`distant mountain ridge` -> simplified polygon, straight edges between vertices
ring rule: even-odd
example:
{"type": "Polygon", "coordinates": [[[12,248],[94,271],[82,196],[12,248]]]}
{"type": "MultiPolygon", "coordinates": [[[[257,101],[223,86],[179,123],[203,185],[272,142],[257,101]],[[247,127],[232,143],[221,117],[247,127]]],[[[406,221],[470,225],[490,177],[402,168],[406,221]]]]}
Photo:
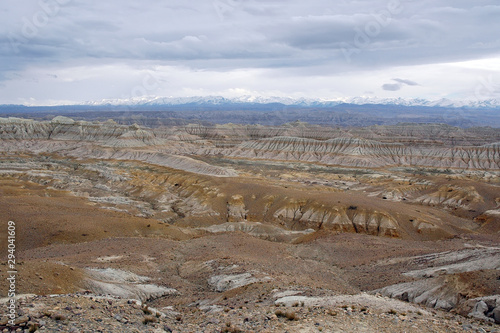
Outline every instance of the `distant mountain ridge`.
{"type": "Polygon", "coordinates": [[[342,104],[365,105],[384,105],[432,107],[461,108],[500,108],[500,100],[493,99],[483,100],[456,101],[448,99],[441,99],[433,101],[417,98],[413,99],[393,98],[357,97],[342,99],[334,99],[330,100],[322,99],[298,98],[284,97],[267,97],[246,95],[232,98],[220,96],[203,96],[181,97],[143,97],[123,99],[106,99],[99,101],[91,101],[78,104],[81,105],[93,106],[112,105],[148,106],[171,105],[226,105],[233,104],[237,105],[246,104],[262,105],[267,104],[280,104],[288,106],[309,107],[332,107],[342,104]]]}
{"type": "Polygon", "coordinates": [[[123,124],[136,123],[146,126],[155,127],[175,124],[204,122],[208,124],[223,124],[227,123],[254,124],[277,126],[290,122],[299,121],[326,126],[357,127],[376,125],[394,125],[400,123],[437,123],[466,128],[477,126],[486,126],[500,128],[500,100],[458,102],[444,99],[436,101],[430,101],[423,99],[381,99],[360,97],[343,100],[324,100],[300,98],[266,97],[245,96],[234,98],[218,96],[195,97],[146,97],[126,99],[110,99],[70,105],[38,106],[12,105],[0,105],[0,117],[16,117],[20,116],[42,120],[49,120],[58,115],[62,115],[81,120],[102,120],[113,119],[123,124]]]}

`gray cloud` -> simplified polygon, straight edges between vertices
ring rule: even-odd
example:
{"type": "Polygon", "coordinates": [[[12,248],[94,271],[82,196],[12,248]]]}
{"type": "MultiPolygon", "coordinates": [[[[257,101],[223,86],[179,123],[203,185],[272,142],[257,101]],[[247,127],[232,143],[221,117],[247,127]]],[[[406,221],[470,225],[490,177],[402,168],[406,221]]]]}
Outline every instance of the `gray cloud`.
{"type": "Polygon", "coordinates": [[[408,85],[412,86],[416,86],[419,84],[415,82],[414,81],[402,79],[397,78],[392,80],[395,81],[399,83],[408,85]]]}
{"type": "Polygon", "coordinates": [[[402,89],[405,85],[414,86],[418,86],[418,83],[415,82],[410,80],[397,78],[391,80],[397,82],[395,83],[382,84],[382,89],[388,91],[398,91],[402,89]]]}
{"type": "MultiPolygon", "coordinates": [[[[495,0],[484,0],[473,2],[466,0],[415,1],[401,0],[398,8],[392,12],[386,0],[368,0],[332,2],[327,0],[298,1],[256,0],[243,1],[227,0],[194,0],[189,2],[174,0],[164,3],[152,0],[137,2],[82,0],[68,0],[63,6],[54,0],[45,1],[48,7],[35,2],[21,8],[15,0],[4,0],[0,5],[0,18],[3,23],[0,29],[0,80],[4,80],[5,95],[0,92],[0,99],[13,95],[9,90],[9,73],[16,72],[34,75],[33,69],[91,66],[95,68],[111,64],[131,66],[139,71],[144,67],[172,66],[190,69],[194,74],[198,71],[225,73],[242,70],[269,71],[276,77],[300,76],[310,80],[317,77],[336,77],[346,73],[350,74],[372,72],[393,68],[429,65],[486,58],[500,54],[500,43],[496,32],[500,30],[500,7],[495,0]]],[[[396,77],[393,83],[384,84],[381,89],[394,92],[405,91],[404,86],[418,86],[416,82],[396,77]]],[[[359,93],[374,89],[381,84],[374,81],[373,86],[363,88],[359,93]]],[[[244,87],[247,81],[242,78],[240,86],[244,87]]],[[[193,87],[200,83],[194,80],[193,87]]]]}
{"type": "Polygon", "coordinates": [[[399,83],[395,83],[397,84],[384,84],[381,88],[387,91],[399,91],[402,87],[403,85],[399,83]]]}

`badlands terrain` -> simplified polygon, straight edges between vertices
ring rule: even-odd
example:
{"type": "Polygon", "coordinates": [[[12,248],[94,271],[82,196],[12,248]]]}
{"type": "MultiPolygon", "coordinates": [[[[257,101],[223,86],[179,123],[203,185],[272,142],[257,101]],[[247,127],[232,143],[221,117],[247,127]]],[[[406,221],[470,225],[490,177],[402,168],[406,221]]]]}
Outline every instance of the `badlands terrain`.
{"type": "MultiPolygon", "coordinates": [[[[7,221],[16,222],[18,315],[15,328],[21,331],[76,332],[499,332],[500,316],[500,130],[489,127],[460,128],[441,124],[402,124],[338,128],[313,125],[297,121],[278,126],[219,124],[170,120],[170,125],[119,124],[117,120],[87,121],[58,116],[49,121],[0,117],[0,245],[2,257],[0,279],[7,281],[7,221]]],[[[1,297],[7,296],[7,283],[2,283],[1,297]]],[[[6,328],[6,317],[1,317],[0,328],[6,328]]]]}

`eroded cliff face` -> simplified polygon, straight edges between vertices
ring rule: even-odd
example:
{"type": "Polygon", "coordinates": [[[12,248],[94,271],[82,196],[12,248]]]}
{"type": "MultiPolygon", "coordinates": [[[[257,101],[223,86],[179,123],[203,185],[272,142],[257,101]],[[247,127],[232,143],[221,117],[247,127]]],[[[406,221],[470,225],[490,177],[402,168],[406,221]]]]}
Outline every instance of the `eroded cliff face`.
{"type": "MultiPolygon", "coordinates": [[[[306,127],[299,131],[296,127],[278,129],[272,128],[245,129],[240,126],[211,128],[202,128],[190,127],[170,129],[151,129],[133,125],[127,126],[119,125],[112,121],[101,123],[93,123],[62,117],[57,117],[50,121],[42,122],[13,118],[0,118],[0,140],[48,140],[47,150],[51,149],[52,142],[77,142],[98,145],[104,149],[95,151],[83,144],[75,155],[92,158],[108,158],[139,159],[154,163],[170,159],[171,155],[188,154],[217,156],[221,155],[240,158],[317,163],[328,165],[368,168],[378,168],[387,166],[466,169],[477,170],[500,170],[500,144],[494,142],[478,146],[455,146],[454,142],[450,143],[449,126],[442,125],[448,132],[431,124],[427,131],[427,136],[446,135],[446,140],[432,144],[424,140],[412,142],[408,140],[412,132],[424,138],[425,127],[412,130],[404,135],[394,136],[395,141],[387,142],[387,133],[392,133],[388,128],[385,136],[381,134],[382,130],[367,132],[386,142],[353,137],[353,133],[334,131],[328,132],[306,127]],[[273,136],[287,132],[298,135],[310,132],[319,132],[324,140],[290,136],[273,136]],[[154,156],[129,156],[136,149],[135,155],[148,153],[154,156]],[[158,156],[153,153],[162,153],[168,155],[158,156]],[[123,150],[128,153],[117,152],[123,150]]],[[[185,169],[189,163],[172,162],[173,166],[180,163],[179,168],[185,169]]],[[[221,170],[215,170],[215,174],[226,175],[221,170]]],[[[366,137],[371,136],[366,133],[362,133],[366,137]]],[[[234,176],[230,171],[227,175],[234,176]]],[[[484,141],[488,137],[479,139],[484,141]]]]}
{"type": "MultiPolygon", "coordinates": [[[[0,151],[14,156],[20,152],[54,158],[50,165],[36,159],[23,177],[39,183],[48,183],[87,198],[95,204],[108,206],[139,216],[150,216],[167,223],[205,227],[211,224],[242,222],[267,223],[286,230],[329,230],[335,232],[351,232],[390,237],[447,237],[461,230],[474,230],[481,227],[482,220],[470,221],[473,212],[484,213],[489,229],[498,216],[488,213],[498,208],[492,202],[491,189],[481,193],[471,184],[453,185],[419,177],[428,169],[450,179],[467,179],[482,171],[489,182],[499,180],[496,171],[500,169],[500,145],[493,143],[480,146],[458,147],[422,145],[416,146],[407,144],[408,138],[421,140],[428,134],[438,135],[435,139],[451,137],[452,128],[444,125],[385,127],[374,127],[349,131],[336,129],[329,132],[322,128],[296,123],[276,129],[263,126],[249,127],[228,124],[210,128],[195,126],[150,129],[134,125],[126,126],[110,121],[93,123],[57,116],[51,121],[35,121],[16,118],[0,118],[0,151]],[[421,213],[408,208],[409,203],[446,209],[460,218],[454,221],[444,213],[421,213]],[[320,134],[325,140],[288,136],[275,136],[285,133],[301,135],[309,129],[320,134]],[[354,137],[355,133],[384,140],[391,134],[403,142],[386,142],[354,137]],[[107,161],[111,163],[102,170],[89,171],[94,167],[90,161],[107,161]],[[59,159],[75,159],[74,170],[59,159]],[[103,184],[101,177],[92,179],[92,172],[108,175],[103,184]],[[328,132],[340,137],[327,138],[328,132]],[[159,167],[147,171],[146,165],[159,167]],[[391,172],[403,172],[396,177],[391,172]],[[341,167],[356,167],[350,170],[341,167]]],[[[5,167],[4,174],[9,174],[9,168],[5,167]]]]}
{"type": "Polygon", "coordinates": [[[71,119],[63,117],[57,117],[49,122],[39,122],[14,118],[0,119],[0,138],[3,144],[0,149],[7,152],[12,151],[22,151],[36,153],[57,153],[63,156],[68,156],[81,159],[86,158],[108,160],[129,160],[142,161],[153,164],[197,173],[218,176],[237,176],[234,171],[210,165],[201,161],[175,154],[179,149],[172,149],[173,153],[162,152],[154,147],[163,146],[169,142],[165,139],[157,138],[151,130],[142,128],[136,125],[128,126],[119,125],[111,121],[101,123],[75,122],[71,119]]]}
{"type": "Polygon", "coordinates": [[[16,118],[4,118],[0,119],[0,139],[6,140],[10,139],[19,140],[50,140],[79,141],[98,142],[109,146],[128,147],[141,147],[151,145],[162,144],[161,140],[156,138],[153,132],[135,125],[127,126],[119,125],[112,121],[102,123],[81,121],[77,122],[69,118],[59,116],[50,121],[40,122],[31,120],[16,118]]]}
{"type": "Polygon", "coordinates": [[[347,138],[333,139],[322,141],[311,139],[288,137],[278,137],[242,143],[230,156],[276,160],[298,161],[366,168],[374,168],[394,166],[429,167],[492,170],[500,170],[500,145],[492,144],[479,147],[459,147],[455,148],[429,147],[416,148],[398,143],[384,143],[370,140],[347,138]]]}
{"type": "MultiPolygon", "coordinates": [[[[218,177],[163,167],[136,161],[104,160],[97,162],[90,160],[77,160],[45,155],[37,157],[24,157],[21,164],[17,156],[0,164],[0,174],[5,177],[31,182],[59,190],[64,190],[89,201],[93,206],[126,213],[138,217],[153,219],[162,223],[188,228],[201,228],[210,231],[209,227],[229,223],[244,223],[240,225],[226,225],[228,230],[250,232],[262,238],[287,241],[299,239],[286,236],[289,231],[302,232],[309,230],[313,232],[325,231],[334,233],[345,232],[365,234],[378,236],[423,239],[445,238],[461,232],[471,232],[481,226],[477,223],[439,210],[425,200],[421,201],[422,193],[418,191],[414,194],[416,206],[409,205],[404,201],[396,202],[365,194],[367,188],[362,185],[356,190],[344,189],[341,183],[338,188],[304,185],[294,182],[242,177],[218,177]],[[273,228],[260,227],[251,229],[246,223],[262,223],[273,228]]],[[[455,205],[462,205],[467,210],[477,204],[483,205],[485,200],[474,202],[454,201],[455,205]]],[[[424,188],[426,192],[435,185],[429,184],[424,188]]],[[[477,192],[476,197],[483,197],[477,192]]]]}
{"type": "Polygon", "coordinates": [[[293,200],[283,207],[278,209],[272,216],[283,224],[292,226],[297,224],[315,228],[346,232],[354,232],[372,235],[398,237],[399,233],[398,231],[399,227],[398,223],[393,217],[386,213],[357,208],[352,206],[348,208],[344,207],[325,207],[325,205],[307,205],[306,202],[298,202],[293,200]]]}

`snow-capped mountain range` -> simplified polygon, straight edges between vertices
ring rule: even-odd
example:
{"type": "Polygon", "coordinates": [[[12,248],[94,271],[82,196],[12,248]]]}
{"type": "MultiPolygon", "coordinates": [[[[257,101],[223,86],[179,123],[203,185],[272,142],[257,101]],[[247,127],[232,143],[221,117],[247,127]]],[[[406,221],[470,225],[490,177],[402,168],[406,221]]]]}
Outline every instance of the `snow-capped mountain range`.
{"type": "Polygon", "coordinates": [[[219,105],[242,104],[281,104],[289,106],[312,107],[329,107],[341,104],[368,105],[391,105],[408,106],[460,108],[500,108],[500,100],[495,99],[483,100],[474,100],[462,101],[446,99],[431,101],[424,99],[385,98],[363,97],[358,97],[342,99],[334,99],[330,100],[322,99],[293,98],[289,97],[267,97],[245,96],[230,98],[219,96],[168,97],[160,97],[152,96],[148,97],[117,99],[107,99],[99,101],[94,101],[82,103],[80,105],[98,106],[107,105],[126,105],[135,106],[142,105],[146,106],[163,105],[219,105]]]}

